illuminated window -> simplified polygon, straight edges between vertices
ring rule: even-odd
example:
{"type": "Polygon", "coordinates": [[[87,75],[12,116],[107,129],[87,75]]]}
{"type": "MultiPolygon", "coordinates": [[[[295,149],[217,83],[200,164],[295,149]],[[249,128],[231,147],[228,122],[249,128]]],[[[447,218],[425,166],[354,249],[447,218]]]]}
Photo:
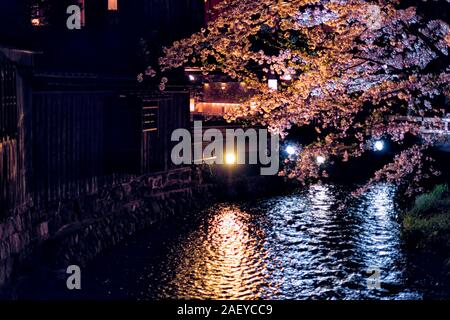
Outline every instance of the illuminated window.
{"type": "Polygon", "coordinates": [[[31,22],[33,26],[40,26],[41,24],[41,23],[39,18],[32,18],[31,22]]]}
{"type": "Polygon", "coordinates": [[[143,108],[142,119],[143,123],[142,124],[143,132],[153,132],[158,131],[158,124],[159,106],[155,105],[149,105],[151,106],[146,106],[143,108]]]}
{"type": "Polygon", "coordinates": [[[32,5],[31,10],[31,24],[36,27],[44,26],[47,24],[44,7],[39,3],[36,3],[32,5]]]}
{"type": "Polygon", "coordinates": [[[108,10],[113,11],[117,11],[118,9],[118,0],[108,0],[108,10]]]}
{"type": "MultiPolygon", "coordinates": [[[[51,6],[45,1],[33,0],[33,4],[31,6],[31,22],[32,26],[37,27],[44,26],[48,25],[47,13],[52,10],[51,6]]],[[[85,0],[78,0],[73,3],[79,6],[81,15],[80,17],[81,21],[81,25],[84,26],[85,24],[85,0]]]]}

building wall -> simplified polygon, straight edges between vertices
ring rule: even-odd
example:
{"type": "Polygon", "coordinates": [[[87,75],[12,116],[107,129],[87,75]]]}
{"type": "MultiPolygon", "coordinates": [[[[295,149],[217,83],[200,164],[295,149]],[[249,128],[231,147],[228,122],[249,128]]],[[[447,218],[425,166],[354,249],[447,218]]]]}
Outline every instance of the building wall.
{"type": "MultiPolygon", "coordinates": [[[[37,30],[49,45],[35,62],[25,57],[34,55],[30,53],[0,49],[9,54],[0,56],[1,61],[7,63],[14,77],[0,80],[1,100],[0,111],[2,118],[0,125],[0,286],[7,282],[11,275],[15,273],[20,263],[36,249],[37,245],[54,235],[64,226],[110,214],[117,209],[123,213],[119,198],[103,198],[104,193],[113,190],[115,186],[129,183],[150,172],[174,169],[170,161],[171,144],[170,135],[175,128],[189,128],[189,92],[168,92],[162,95],[158,92],[156,99],[158,109],[157,130],[148,134],[143,131],[143,107],[154,100],[145,97],[156,95],[138,87],[134,78],[125,77],[102,76],[90,67],[104,60],[104,50],[97,55],[89,55],[99,49],[94,45],[98,36],[106,43],[118,44],[126,52],[125,56],[132,56],[138,48],[126,45],[135,43],[131,41],[122,45],[121,41],[129,29],[120,30],[121,38],[110,32],[110,38],[103,39],[102,34],[85,30],[65,38],[52,37],[45,28],[37,30]],[[88,65],[86,70],[78,69],[78,63],[88,65]],[[73,56],[78,56],[78,62],[70,60],[73,56]]],[[[148,1],[161,9],[152,9],[153,15],[164,14],[169,26],[172,10],[186,10],[187,7],[177,6],[175,1],[148,1]]],[[[113,49],[109,60],[115,65],[125,65],[133,61],[118,59],[113,49]]],[[[134,218],[126,216],[134,224],[126,232],[136,231],[134,218]]],[[[144,196],[139,188],[133,195],[133,202],[137,196],[144,196]]],[[[186,6],[195,3],[185,0],[186,6]]],[[[174,22],[180,27],[182,20],[174,22]]],[[[183,13],[183,18],[188,18],[189,14],[183,13]]],[[[178,187],[171,184],[172,191],[178,187]]],[[[160,28],[162,36],[166,30],[160,28]]],[[[171,175],[166,172],[160,175],[171,175]]]]}
{"type": "Polygon", "coordinates": [[[19,150],[18,145],[18,131],[17,116],[18,112],[17,97],[16,69],[13,64],[4,57],[0,57],[0,208],[5,209],[16,202],[17,192],[19,182],[18,165],[19,150]]]}
{"type": "Polygon", "coordinates": [[[33,143],[33,165],[34,169],[33,182],[35,201],[44,202],[76,197],[81,194],[96,192],[102,183],[101,179],[105,174],[103,166],[104,162],[104,130],[103,126],[105,103],[108,92],[65,92],[39,91],[33,93],[33,108],[32,121],[33,143]]]}
{"type": "Polygon", "coordinates": [[[29,64],[29,53],[14,51],[10,49],[0,48],[0,219],[5,215],[8,210],[15,207],[23,204],[29,200],[28,191],[28,184],[29,164],[27,158],[28,154],[25,147],[27,145],[29,136],[25,129],[28,124],[28,120],[26,116],[29,110],[29,97],[30,93],[26,77],[26,70],[21,67],[20,63],[29,64]]]}
{"type": "Polygon", "coordinates": [[[146,40],[154,63],[159,56],[163,45],[169,45],[175,40],[186,37],[200,29],[204,23],[204,0],[118,0],[118,11],[108,10],[108,0],[0,0],[0,44],[41,52],[37,66],[40,70],[88,72],[96,72],[104,74],[117,74],[135,77],[137,73],[145,69],[148,65],[140,45],[140,39],[146,40]],[[68,30],[66,24],[68,16],[66,12],[67,6],[84,2],[84,26],[79,30],[68,30]],[[37,17],[32,10],[35,4],[42,7],[37,17]],[[33,25],[32,21],[40,21],[38,25],[33,25]]]}
{"type": "Polygon", "coordinates": [[[155,96],[154,100],[148,100],[132,94],[119,94],[113,91],[97,91],[38,91],[33,93],[33,165],[34,169],[33,184],[35,199],[45,203],[98,192],[102,187],[126,180],[133,176],[154,172],[170,170],[173,166],[170,159],[172,145],[171,134],[176,128],[189,128],[189,92],[171,92],[155,96]],[[150,106],[156,106],[154,130],[144,130],[144,120],[145,109],[150,106]]]}
{"type": "Polygon", "coordinates": [[[143,173],[168,170],[175,168],[171,161],[171,151],[176,142],[171,142],[171,136],[173,131],[180,128],[189,128],[190,125],[189,121],[190,117],[189,102],[189,92],[185,91],[169,92],[161,96],[156,100],[145,100],[142,107],[157,107],[156,112],[157,121],[156,130],[143,130],[142,135],[142,169],[143,173]]]}
{"type": "MultiPolygon", "coordinates": [[[[0,185],[16,192],[29,201],[16,201],[17,206],[12,205],[17,193],[7,193],[3,199],[9,202],[8,211],[3,206],[0,218],[0,287],[9,282],[23,262],[28,259],[39,245],[53,237],[59,237],[65,246],[75,240],[80,247],[71,249],[74,257],[85,260],[130,234],[166,217],[175,211],[174,199],[188,201],[191,195],[190,186],[190,172],[175,170],[170,161],[170,137],[172,129],[183,127],[188,128],[189,96],[187,92],[170,92],[156,100],[160,109],[155,140],[145,140],[142,125],[144,100],[140,94],[110,90],[106,91],[54,90],[33,90],[31,107],[25,116],[27,126],[18,125],[18,138],[10,139],[1,144],[1,153],[11,167],[12,176],[1,176],[0,185]],[[155,204],[157,211],[148,211],[150,198],[146,198],[147,193],[152,194],[164,204],[171,198],[170,206],[164,211],[161,204],[155,204]],[[26,132],[30,143],[24,143],[19,133],[26,132]],[[73,233],[61,230],[69,226],[77,230],[73,233]],[[146,174],[159,170],[172,170],[151,175],[146,174]],[[21,169],[27,161],[30,165],[26,171],[21,169]],[[115,230],[113,235],[104,230],[115,230]],[[95,231],[91,236],[84,233],[95,231]],[[126,161],[113,161],[118,158],[126,161]],[[148,154],[154,155],[150,160],[148,154]]],[[[176,203],[176,207],[179,213],[183,207],[176,203]]]]}
{"type": "MultiPolygon", "coordinates": [[[[99,193],[80,196],[75,199],[68,199],[58,202],[44,210],[34,207],[22,208],[6,219],[0,221],[0,298],[15,298],[13,290],[18,280],[26,274],[26,270],[38,272],[46,270],[64,270],[71,264],[83,265],[104,250],[118,243],[128,236],[171,217],[185,213],[188,209],[199,204],[204,204],[211,195],[212,186],[201,182],[198,176],[189,167],[169,172],[161,172],[135,178],[123,183],[108,186],[99,193]]],[[[52,285],[46,281],[45,286],[52,285]]]]}

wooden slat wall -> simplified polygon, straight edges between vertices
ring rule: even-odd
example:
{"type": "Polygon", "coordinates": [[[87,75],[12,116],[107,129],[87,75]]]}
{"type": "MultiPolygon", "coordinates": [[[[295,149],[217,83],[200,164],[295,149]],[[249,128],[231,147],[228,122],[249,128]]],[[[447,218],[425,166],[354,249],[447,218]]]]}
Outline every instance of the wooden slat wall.
{"type": "Polygon", "coordinates": [[[163,128],[162,133],[163,138],[161,148],[162,150],[161,155],[164,162],[164,170],[168,170],[175,167],[171,160],[171,153],[172,147],[177,143],[171,142],[171,136],[174,130],[181,128],[189,129],[190,125],[189,121],[190,117],[190,95],[186,92],[178,92],[174,93],[171,93],[171,99],[162,101],[161,106],[161,127],[163,128]]]}
{"type": "Polygon", "coordinates": [[[21,162],[21,153],[19,152],[18,133],[18,114],[17,91],[17,71],[15,65],[4,57],[0,56],[0,218],[4,215],[7,210],[24,201],[24,182],[20,174],[20,169],[23,162],[21,162]]]}
{"type": "Polygon", "coordinates": [[[106,184],[110,184],[121,180],[120,176],[113,175],[106,177],[104,171],[104,125],[106,93],[92,92],[38,92],[33,94],[33,155],[35,199],[39,201],[54,201],[77,196],[81,194],[96,192],[99,188],[106,184]]]}
{"type": "Polygon", "coordinates": [[[143,104],[143,108],[156,107],[157,119],[157,131],[142,131],[142,153],[141,151],[142,159],[142,173],[164,171],[164,166],[162,162],[159,158],[160,149],[159,144],[161,139],[160,138],[161,133],[160,128],[161,125],[160,120],[161,116],[160,111],[160,100],[154,100],[152,101],[147,101],[143,104]]]}
{"type": "Polygon", "coordinates": [[[171,142],[171,136],[174,130],[181,128],[189,129],[189,93],[185,92],[169,92],[156,101],[148,101],[143,103],[143,107],[157,105],[159,106],[158,115],[158,130],[155,132],[143,132],[142,143],[143,141],[142,152],[142,173],[147,173],[161,171],[165,171],[175,167],[171,161],[171,152],[172,148],[176,143],[171,142]]]}
{"type": "Polygon", "coordinates": [[[17,200],[18,195],[18,186],[17,182],[18,174],[17,161],[18,155],[17,140],[15,139],[3,140],[5,141],[0,142],[0,218],[5,214],[6,210],[11,208],[15,204],[20,201],[17,200]]]}
{"type": "Polygon", "coordinates": [[[141,164],[141,108],[140,99],[132,96],[121,95],[121,97],[111,97],[107,103],[107,111],[104,117],[105,135],[104,139],[105,159],[105,169],[107,173],[140,174],[141,164]]]}
{"type": "Polygon", "coordinates": [[[16,80],[16,71],[14,65],[10,62],[0,57],[0,138],[4,138],[8,136],[17,136],[17,103],[16,80]]]}
{"type": "MultiPolygon", "coordinates": [[[[173,144],[170,140],[172,132],[179,128],[189,128],[189,93],[185,92],[166,93],[157,103],[159,107],[158,116],[158,130],[154,132],[142,132],[142,128],[117,125],[118,134],[133,136],[130,131],[141,130],[141,134],[133,138],[134,143],[142,143],[141,158],[141,172],[129,172],[120,168],[106,168],[108,161],[105,146],[110,145],[114,148],[115,138],[106,136],[109,131],[105,130],[105,120],[110,116],[120,119],[125,118],[111,101],[115,101],[111,92],[82,91],[37,91],[32,93],[32,105],[28,121],[21,120],[20,130],[22,136],[28,136],[26,143],[23,139],[3,139],[0,145],[0,199],[3,213],[4,208],[23,203],[31,194],[35,205],[39,206],[89,193],[94,193],[102,188],[126,181],[137,174],[165,171],[173,168],[170,157],[173,144]],[[27,159],[25,166],[24,155],[27,159]]],[[[120,111],[135,112],[131,105],[140,104],[137,99],[130,99],[131,104],[120,111]]],[[[124,158],[130,157],[129,151],[124,149],[124,158]]]]}

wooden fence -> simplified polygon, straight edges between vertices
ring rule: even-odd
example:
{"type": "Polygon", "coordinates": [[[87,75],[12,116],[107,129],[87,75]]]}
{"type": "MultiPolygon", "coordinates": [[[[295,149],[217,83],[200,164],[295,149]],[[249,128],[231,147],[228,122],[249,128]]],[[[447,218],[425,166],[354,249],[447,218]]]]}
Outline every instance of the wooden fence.
{"type": "MultiPolygon", "coordinates": [[[[20,120],[10,115],[1,118],[9,120],[2,122],[3,132],[9,132],[0,138],[0,216],[9,209],[30,200],[38,207],[87,194],[93,194],[105,187],[125,182],[136,176],[159,171],[166,171],[173,168],[170,157],[173,143],[169,140],[174,129],[189,127],[189,92],[170,92],[163,95],[158,94],[150,99],[134,92],[122,93],[112,90],[85,89],[81,90],[63,88],[59,90],[49,89],[31,91],[30,106],[24,107],[23,90],[16,90],[19,99],[8,98],[8,104],[2,103],[2,112],[6,115],[5,106],[11,114],[12,105],[11,101],[19,101],[20,120]]],[[[2,79],[2,88],[6,86],[2,79]]],[[[21,87],[22,81],[16,81],[21,87]]]]}

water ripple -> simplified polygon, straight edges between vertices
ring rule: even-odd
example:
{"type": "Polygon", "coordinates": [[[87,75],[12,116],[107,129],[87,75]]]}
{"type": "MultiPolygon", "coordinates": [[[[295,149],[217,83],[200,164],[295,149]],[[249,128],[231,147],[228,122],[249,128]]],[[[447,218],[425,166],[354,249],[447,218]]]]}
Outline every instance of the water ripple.
{"type": "MultiPolygon", "coordinates": [[[[121,259],[116,269],[124,268],[123,264],[130,264],[134,269],[129,276],[121,276],[119,280],[103,279],[103,286],[112,296],[117,295],[117,287],[127,287],[120,293],[128,297],[143,299],[262,299],[420,299],[423,295],[408,286],[405,271],[405,259],[400,240],[400,229],[396,220],[397,213],[393,200],[393,188],[388,185],[379,184],[358,199],[349,198],[349,191],[339,186],[327,185],[315,185],[308,189],[288,196],[277,197],[245,203],[219,204],[204,211],[199,221],[186,221],[178,226],[173,236],[167,236],[163,245],[140,239],[130,246],[135,249],[126,251],[129,259],[121,259]],[[367,272],[368,267],[380,269],[381,275],[381,290],[367,289],[367,272]],[[155,254],[152,250],[155,246],[159,248],[155,254]],[[147,249],[143,251],[144,242],[147,249]]],[[[110,273],[97,278],[111,277],[110,273]]]]}

